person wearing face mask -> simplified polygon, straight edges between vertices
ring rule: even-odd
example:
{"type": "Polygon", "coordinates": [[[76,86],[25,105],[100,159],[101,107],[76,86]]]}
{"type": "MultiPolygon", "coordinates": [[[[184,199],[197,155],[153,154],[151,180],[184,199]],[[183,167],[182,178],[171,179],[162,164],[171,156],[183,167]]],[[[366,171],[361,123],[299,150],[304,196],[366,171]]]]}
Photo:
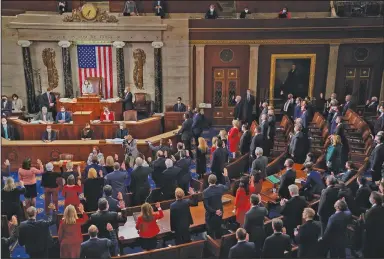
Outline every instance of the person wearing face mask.
{"type": "Polygon", "coordinates": [[[177,98],[177,102],[173,107],[173,111],[176,112],[186,112],[186,108],[185,104],[182,103],[182,98],[180,97],[177,98]]]}
{"type": "Polygon", "coordinates": [[[110,122],[115,120],[114,113],[115,112],[110,112],[108,107],[104,107],[104,111],[101,113],[100,117],[100,121],[110,122]]]}
{"type": "Polygon", "coordinates": [[[130,87],[126,87],[124,92],[123,107],[124,111],[131,110],[135,109],[133,107],[133,101],[132,103],[133,96],[131,92],[131,88],[130,87]]]}
{"type": "Polygon", "coordinates": [[[122,139],[124,139],[128,134],[128,128],[127,130],[124,122],[123,122],[119,124],[119,128],[116,132],[115,138],[122,139]]]}
{"type": "Polygon", "coordinates": [[[286,18],[290,19],[291,18],[291,14],[290,13],[286,7],[285,7],[279,12],[278,17],[279,18],[286,18]]]}
{"type": "Polygon", "coordinates": [[[34,121],[38,121],[42,124],[46,124],[53,121],[53,117],[51,112],[48,112],[48,111],[47,107],[42,107],[40,112],[34,117],[34,121]]]}
{"type": "MultiPolygon", "coordinates": [[[[93,146],[92,152],[89,154],[87,162],[88,165],[93,165],[97,164],[98,165],[101,160],[105,158],[104,157],[103,153],[101,153],[99,147],[97,146],[93,146]]],[[[95,167],[95,168],[98,174],[101,169],[101,166],[99,167],[95,167]]],[[[86,174],[87,172],[87,167],[85,170],[86,174]]]]}
{"type": "Polygon", "coordinates": [[[251,13],[248,8],[249,7],[245,7],[244,9],[240,14],[240,18],[242,19],[247,18],[245,17],[249,14],[251,14],[251,13]]]}
{"type": "Polygon", "coordinates": [[[154,1],[154,7],[155,15],[157,16],[161,16],[159,17],[164,18],[165,14],[164,5],[164,1],[162,0],[158,0],[154,1]]]}
{"type": "Polygon", "coordinates": [[[81,140],[91,140],[93,136],[93,129],[92,131],[89,123],[86,123],[85,127],[81,132],[81,140]]]}
{"type": "Polygon", "coordinates": [[[249,127],[252,123],[253,119],[253,107],[255,104],[255,99],[254,95],[251,94],[251,90],[249,89],[248,88],[245,97],[243,98],[244,100],[244,112],[245,122],[248,123],[249,127]]]}
{"type": "Polygon", "coordinates": [[[68,123],[72,120],[71,113],[66,111],[64,106],[63,105],[60,109],[60,111],[58,114],[57,112],[56,121],[58,123],[64,124],[62,123],[68,123]]]}
{"type": "Polygon", "coordinates": [[[374,125],[374,134],[377,135],[378,133],[379,132],[384,130],[384,107],[382,106],[380,106],[378,110],[380,115],[379,116],[375,122],[374,125]]]}
{"type": "Polygon", "coordinates": [[[297,97],[295,102],[294,109],[293,119],[296,120],[296,119],[301,117],[301,105],[302,99],[299,97],[297,97]]]}
{"type": "Polygon", "coordinates": [[[1,137],[6,139],[9,140],[13,140],[15,139],[14,128],[10,125],[7,124],[7,120],[4,116],[1,120],[2,125],[1,128],[1,137]]]}
{"type": "Polygon", "coordinates": [[[12,111],[12,102],[7,99],[9,98],[5,95],[2,96],[1,106],[2,114],[6,116],[7,116],[11,115],[12,111]]]}
{"type": "Polygon", "coordinates": [[[43,133],[42,137],[42,141],[45,142],[51,142],[55,140],[56,140],[57,136],[56,137],[56,132],[52,130],[51,125],[47,125],[46,131],[43,133]]]}
{"type": "MultiPolygon", "coordinates": [[[[49,113],[50,112],[55,118],[56,114],[56,106],[55,108],[56,102],[56,98],[54,93],[52,93],[50,88],[47,88],[47,89],[46,93],[43,93],[40,98],[40,109],[44,108],[42,107],[47,107],[49,113]]],[[[53,121],[52,119],[51,121],[53,121]]]]}
{"type": "Polygon", "coordinates": [[[366,101],[365,110],[366,112],[370,112],[374,113],[377,112],[377,108],[379,104],[378,99],[376,96],[374,96],[370,99],[372,100],[368,100],[366,101]]]}
{"type": "Polygon", "coordinates": [[[18,112],[22,111],[23,107],[23,103],[21,99],[19,98],[17,94],[13,94],[12,97],[12,109],[14,112],[18,112]]]}
{"type": "Polygon", "coordinates": [[[209,9],[206,13],[205,15],[205,19],[217,19],[218,17],[218,15],[215,9],[215,6],[214,5],[210,5],[209,9]]]}
{"type": "Polygon", "coordinates": [[[380,135],[376,135],[378,136],[375,136],[375,142],[377,143],[375,147],[372,151],[369,159],[370,163],[370,169],[372,176],[372,181],[378,181],[382,178],[384,178],[381,174],[382,165],[384,162],[384,143],[383,145],[384,140],[384,136],[380,135]]]}

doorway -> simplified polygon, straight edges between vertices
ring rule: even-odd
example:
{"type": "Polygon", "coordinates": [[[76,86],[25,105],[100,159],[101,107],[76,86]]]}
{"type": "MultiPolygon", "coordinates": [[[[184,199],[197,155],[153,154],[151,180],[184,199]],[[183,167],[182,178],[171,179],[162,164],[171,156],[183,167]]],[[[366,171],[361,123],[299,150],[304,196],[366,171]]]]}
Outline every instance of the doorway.
{"type": "Polygon", "coordinates": [[[370,96],[371,90],[371,68],[367,67],[346,67],[344,84],[344,88],[340,96],[352,95],[352,99],[355,103],[355,104],[359,106],[361,105],[365,105],[366,100],[370,99],[369,94],[370,96]]]}
{"type": "Polygon", "coordinates": [[[240,87],[239,68],[214,68],[213,73],[213,95],[212,99],[213,117],[213,123],[216,125],[231,125],[233,119],[235,103],[235,97],[238,95],[243,95],[240,87]]]}

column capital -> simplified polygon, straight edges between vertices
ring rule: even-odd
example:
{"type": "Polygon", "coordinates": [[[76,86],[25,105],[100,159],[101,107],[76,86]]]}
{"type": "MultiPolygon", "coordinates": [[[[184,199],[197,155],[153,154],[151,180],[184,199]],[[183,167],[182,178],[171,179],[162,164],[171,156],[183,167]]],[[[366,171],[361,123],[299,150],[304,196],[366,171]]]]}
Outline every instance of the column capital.
{"type": "Polygon", "coordinates": [[[158,42],[152,42],[152,47],[155,48],[162,48],[164,45],[164,43],[160,41],[156,41],[158,42]]]}
{"type": "Polygon", "coordinates": [[[197,47],[201,48],[204,48],[205,46],[205,44],[195,44],[196,49],[197,47]]]}
{"type": "Polygon", "coordinates": [[[114,41],[113,44],[114,47],[117,48],[123,48],[125,46],[125,42],[121,41],[114,41]]]}
{"type": "Polygon", "coordinates": [[[331,47],[337,48],[336,47],[338,48],[340,45],[340,43],[333,43],[329,44],[330,46],[331,47]]]}
{"type": "Polygon", "coordinates": [[[72,44],[70,43],[72,42],[68,41],[62,40],[64,41],[60,41],[59,40],[58,45],[63,48],[67,48],[72,44]]]}
{"type": "Polygon", "coordinates": [[[249,44],[250,48],[251,47],[259,48],[260,46],[260,44],[249,44]]]}
{"type": "Polygon", "coordinates": [[[33,43],[31,41],[25,40],[20,40],[16,43],[20,46],[23,47],[28,47],[33,43]]]}

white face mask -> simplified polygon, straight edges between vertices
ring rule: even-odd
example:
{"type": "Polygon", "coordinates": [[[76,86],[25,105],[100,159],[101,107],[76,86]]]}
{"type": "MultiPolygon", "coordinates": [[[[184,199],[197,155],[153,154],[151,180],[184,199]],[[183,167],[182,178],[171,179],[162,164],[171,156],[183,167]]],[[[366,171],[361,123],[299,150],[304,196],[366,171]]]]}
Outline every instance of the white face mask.
{"type": "Polygon", "coordinates": [[[7,123],[7,121],[2,121],[2,125],[6,125],[7,123]]]}
{"type": "Polygon", "coordinates": [[[248,9],[245,9],[245,13],[248,13],[248,9]]]}
{"type": "Polygon", "coordinates": [[[210,8],[210,11],[213,12],[214,10],[214,8],[210,8]]]}
{"type": "Polygon", "coordinates": [[[288,11],[285,10],[283,10],[282,13],[284,14],[288,11]]]}
{"type": "Polygon", "coordinates": [[[51,129],[47,129],[47,132],[51,132],[52,130],[51,129]]]}
{"type": "Polygon", "coordinates": [[[120,126],[120,129],[123,130],[125,128],[122,126],[120,126]]]}

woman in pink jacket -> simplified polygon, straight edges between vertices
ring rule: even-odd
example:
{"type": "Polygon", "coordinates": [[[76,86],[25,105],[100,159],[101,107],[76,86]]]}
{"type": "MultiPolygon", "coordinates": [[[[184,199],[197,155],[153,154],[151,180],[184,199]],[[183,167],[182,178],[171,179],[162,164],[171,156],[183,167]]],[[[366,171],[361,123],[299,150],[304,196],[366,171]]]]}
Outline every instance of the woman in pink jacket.
{"type": "Polygon", "coordinates": [[[24,195],[26,203],[26,209],[30,207],[31,206],[36,206],[37,189],[36,188],[36,174],[42,174],[44,171],[43,165],[40,159],[37,160],[37,162],[39,169],[35,168],[36,167],[31,167],[31,160],[30,158],[26,158],[23,162],[21,168],[19,168],[18,173],[19,180],[24,182],[24,184],[26,191],[24,195]]]}

